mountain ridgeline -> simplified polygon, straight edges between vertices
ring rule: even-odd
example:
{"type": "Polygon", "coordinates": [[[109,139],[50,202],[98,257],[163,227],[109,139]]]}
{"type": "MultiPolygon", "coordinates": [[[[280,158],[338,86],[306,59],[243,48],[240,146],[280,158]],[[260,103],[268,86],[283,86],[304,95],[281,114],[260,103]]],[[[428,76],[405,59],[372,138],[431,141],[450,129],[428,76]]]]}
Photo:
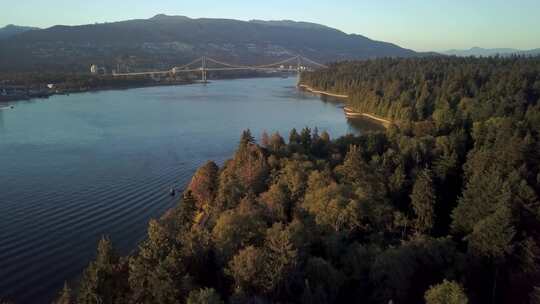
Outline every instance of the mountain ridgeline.
{"type": "Polygon", "coordinates": [[[105,238],[99,243],[97,257],[85,271],[76,295],[66,285],[57,303],[96,303],[147,303],[418,303],[439,304],[488,303],[540,303],[540,59],[425,58],[421,59],[385,59],[335,64],[327,70],[304,74],[301,81],[316,88],[353,95],[350,107],[391,118],[396,122],[384,132],[342,137],[332,140],[327,133],[308,129],[290,131],[287,142],[278,134],[263,134],[257,144],[249,131],[243,132],[235,155],[220,168],[210,161],[196,172],[177,206],[160,219],[150,221],[147,238],[131,256],[121,257],[115,254],[111,241],[105,238]]]}
{"type": "Polygon", "coordinates": [[[46,29],[21,33],[0,41],[0,68],[5,71],[31,71],[39,69],[77,71],[87,71],[90,64],[115,67],[119,64],[129,65],[133,68],[146,68],[169,67],[184,63],[204,55],[232,62],[248,64],[273,62],[299,54],[321,62],[351,59],[360,59],[392,56],[406,57],[418,55],[413,51],[402,48],[390,43],[375,41],[360,35],[349,35],[335,29],[312,23],[288,21],[266,21],[254,20],[249,22],[225,19],[193,19],[181,16],[158,15],[150,19],[75,26],[56,26],[46,29]]]}
{"type": "Polygon", "coordinates": [[[22,26],[12,25],[8,25],[0,29],[0,40],[9,38],[10,37],[32,30],[39,30],[39,28],[22,26]]]}
{"type": "Polygon", "coordinates": [[[489,49],[477,47],[474,47],[467,50],[454,49],[443,52],[443,54],[447,55],[463,57],[473,56],[476,57],[487,57],[500,56],[504,57],[513,56],[535,56],[540,55],[540,48],[528,50],[523,50],[508,48],[499,48],[489,49]]]}

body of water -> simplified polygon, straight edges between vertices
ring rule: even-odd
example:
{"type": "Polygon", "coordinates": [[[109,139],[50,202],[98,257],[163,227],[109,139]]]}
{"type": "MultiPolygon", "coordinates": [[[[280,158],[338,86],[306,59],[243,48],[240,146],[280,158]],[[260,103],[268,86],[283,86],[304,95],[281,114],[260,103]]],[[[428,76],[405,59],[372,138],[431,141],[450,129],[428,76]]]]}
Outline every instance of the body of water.
{"type": "Polygon", "coordinates": [[[264,131],[278,131],[287,139],[290,128],[317,127],[320,131],[326,130],[334,137],[367,129],[381,129],[375,123],[348,122],[339,104],[321,101],[318,97],[300,92],[294,87],[295,79],[270,78],[216,81],[208,85],[195,85],[160,87],[55,96],[48,99],[14,103],[14,109],[0,109],[0,295],[18,303],[49,303],[66,280],[74,280],[94,255],[97,242],[102,235],[109,235],[122,254],[132,251],[145,235],[148,219],[158,217],[177,202],[177,198],[170,197],[168,191],[173,184],[180,188],[186,185],[196,168],[210,159],[220,163],[231,156],[237,146],[242,129],[250,128],[256,138],[264,131]]]}

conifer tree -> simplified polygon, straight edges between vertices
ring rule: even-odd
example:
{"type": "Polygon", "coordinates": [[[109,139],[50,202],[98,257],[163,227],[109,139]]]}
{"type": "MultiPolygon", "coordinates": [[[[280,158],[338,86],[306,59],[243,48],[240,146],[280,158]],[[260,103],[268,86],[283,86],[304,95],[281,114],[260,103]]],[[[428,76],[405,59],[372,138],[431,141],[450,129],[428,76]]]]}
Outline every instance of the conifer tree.
{"type": "Polygon", "coordinates": [[[433,187],[433,183],[430,170],[426,169],[419,173],[414,184],[411,195],[410,196],[413,209],[416,216],[415,225],[416,230],[421,233],[429,233],[433,228],[435,220],[435,213],[436,195],[433,187]]]}
{"type": "Polygon", "coordinates": [[[261,142],[260,142],[263,147],[268,148],[270,147],[270,138],[267,132],[265,131],[264,130],[261,136],[261,142]]]}
{"type": "Polygon", "coordinates": [[[277,132],[273,133],[270,139],[270,143],[269,145],[271,149],[274,153],[280,153],[284,147],[285,146],[285,142],[283,138],[279,133],[280,132],[277,132]]]}
{"type": "Polygon", "coordinates": [[[190,190],[189,190],[184,193],[181,203],[178,208],[178,220],[180,224],[184,229],[182,230],[189,230],[191,227],[194,221],[195,214],[197,210],[197,201],[190,190]]]}
{"type": "Polygon", "coordinates": [[[245,146],[250,143],[252,144],[255,143],[255,140],[251,133],[252,132],[248,129],[247,129],[242,132],[242,133],[240,141],[240,146],[245,146]]]}
{"type": "Polygon", "coordinates": [[[300,136],[295,128],[294,128],[290,131],[289,138],[289,144],[299,144],[301,141],[300,136]]]}
{"type": "Polygon", "coordinates": [[[454,281],[450,281],[444,280],[443,282],[437,285],[431,287],[425,294],[426,304],[468,304],[468,299],[462,286],[454,281]]]}
{"type": "Polygon", "coordinates": [[[211,288],[203,288],[201,289],[195,290],[190,293],[187,299],[187,304],[222,304],[224,303],[215,289],[211,288]]]}
{"type": "Polygon", "coordinates": [[[74,302],[74,300],[72,296],[72,291],[69,287],[66,281],[62,290],[59,295],[59,296],[54,303],[55,304],[73,304],[74,302]]]}
{"type": "Polygon", "coordinates": [[[95,261],[90,263],[84,272],[81,280],[79,293],[78,294],[78,303],[113,303],[120,302],[122,295],[118,294],[123,291],[118,287],[123,284],[121,280],[115,276],[116,263],[118,263],[118,257],[114,251],[111,242],[109,238],[103,237],[98,244],[97,256],[95,261]]]}

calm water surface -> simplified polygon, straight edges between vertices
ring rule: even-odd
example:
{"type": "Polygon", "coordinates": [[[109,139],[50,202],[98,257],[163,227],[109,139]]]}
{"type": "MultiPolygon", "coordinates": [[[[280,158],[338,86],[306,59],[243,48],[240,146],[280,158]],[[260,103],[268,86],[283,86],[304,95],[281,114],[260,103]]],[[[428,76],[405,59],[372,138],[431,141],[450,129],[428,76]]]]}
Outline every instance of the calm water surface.
{"type": "Polygon", "coordinates": [[[329,132],[333,137],[379,127],[371,123],[348,122],[338,104],[321,100],[296,90],[293,79],[272,78],[218,81],[206,86],[198,85],[147,88],[56,96],[49,99],[15,103],[15,109],[0,110],[0,295],[21,303],[49,303],[66,279],[74,280],[94,255],[97,241],[102,235],[110,235],[114,244],[123,254],[133,250],[144,236],[148,220],[159,216],[177,202],[167,194],[171,185],[184,186],[198,166],[211,159],[221,163],[232,155],[243,129],[250,128],[255,136],[264,130],[281,132],[285,136],[291,128],[315,127],[329,132]]]}

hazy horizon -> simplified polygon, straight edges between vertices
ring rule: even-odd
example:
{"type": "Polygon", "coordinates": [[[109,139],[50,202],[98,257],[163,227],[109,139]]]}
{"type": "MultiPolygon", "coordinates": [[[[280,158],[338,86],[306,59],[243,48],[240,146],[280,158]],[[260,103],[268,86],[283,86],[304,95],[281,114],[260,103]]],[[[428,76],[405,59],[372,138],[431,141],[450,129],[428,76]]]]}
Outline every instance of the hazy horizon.
{"type": "Polygon", "coordinates": [[[182,15],[192,18],[223,18],[247,21],[252,19],[273,20],[291,20],[317,23],[338,29],[350,34],[359,34],[375,40],[385,41],[418,51],[445,51],[453,49],[468,49],[472,47],[491,48],[513,48],[523,50],[540,48],[540,22],[535,13],[540,10],[540,3],[532,0],[520,1],[519,5],[501,0],[490,1],[482,0],[471,3],[463,0],[441,3],[420,0],[390,1],[383,3],[363,1],[343,0],[326,3],[315,1],[299,0],[289,4],[284,0],[253,4],[243,0],[233,0],[226,3],[211,0],[204,3],[178,3],[174,1],[162,1],[158,4],[137,0],[126,3],[113,3],[103,0],[96,0],[91,3],[80,1],[56,1],[44,3],[36,0],[30,0],[23,2],[16,2],[0,11],[1,27],[10,24],[45,28],[57,25],[77,25],[120,21],[132,19],[147,19],[157,14],[182,15]]]}

